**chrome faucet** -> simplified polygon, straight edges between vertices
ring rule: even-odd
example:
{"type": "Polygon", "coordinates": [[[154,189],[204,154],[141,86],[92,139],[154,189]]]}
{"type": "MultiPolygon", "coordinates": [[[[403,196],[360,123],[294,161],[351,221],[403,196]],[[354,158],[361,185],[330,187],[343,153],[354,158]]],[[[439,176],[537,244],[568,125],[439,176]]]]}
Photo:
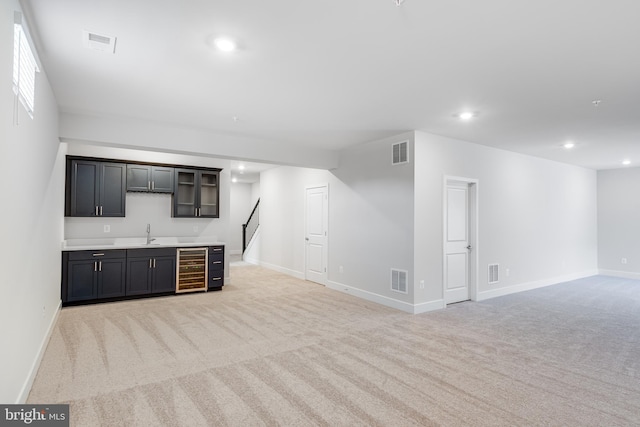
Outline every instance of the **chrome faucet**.
{"type": "Polygon", "coordinates": [[[147,224],[147,231],[146,229],[147,234],[147,238],[146,243],[147,245],[151,244],[152,241],[157,240],[154,238],[150,238],[150,231],[151,229],[150,224],[147,224]]]}

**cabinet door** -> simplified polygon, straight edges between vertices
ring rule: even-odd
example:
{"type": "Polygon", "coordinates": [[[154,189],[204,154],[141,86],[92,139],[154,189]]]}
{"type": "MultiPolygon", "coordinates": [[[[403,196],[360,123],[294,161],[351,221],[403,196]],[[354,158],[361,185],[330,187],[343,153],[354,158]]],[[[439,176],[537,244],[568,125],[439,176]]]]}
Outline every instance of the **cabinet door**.
{"type": "Polygon", "coordinates": [[[153,270],[152,293],[170,292],[175,292],[176,288],[176,256],[170,256],[168,257],[158,257],[154,258],[155,261],[153,270]]]}
{"type": "Polygon", "coordinates": [[[126,190],[130,192],[149,192],[151,185],[151,166],[146,165],[127,164],[127,177],[126,181],[127,185],[126,190]]]}
{"type": "Polygon", "coordinates": [[[98,215],[99,198],[98,196],[99,190],[99,185],[100,163],[91,161],[74,160],[71,162],[70,203],[70,210],[69,215],[79,217],[89,217],[98,215]]]}
{"type": "Polygon", "coordinates": [[[100,196],[100,206],[99,213],[101,216],[114,217],[125,217],[126,177],[126,165],[122,163],[101,163],[100,196]]]}
{"type": "Polygon", "coordinates": [[[98,261],[98,277],[97,298],[107,298],[123,296],[125,295],[125,283],[126,261],[123,257],[123,259],[105,259],[98,261]]]}
{"type": "Polygon", "coordinates": [[[175,169],[175,176],[174,201],[173,217],[192,217],[197,216],[196,193],[196,184],[197,175],[195,170],[181,169],[175,169]]]}
{"type": "Polygon", "coordinates": [[[139,295],[151,293],[151,268],[152,260],[149,256],[142,258],[128,258],[127,262],[126,281],[126,295],[139,295]]]}
{"type": "Polygon", "coordinates": [[[68,268],[67,296],[66,301],[70,302],[75,301],[79,301],[95,299],[97,295],[96,277],[97,273],[97,261],[91,260],[84,260],[80,261],[68,261],[68,268]]]}
{"type": "Polygon", "coordinates": [[[218,218],[218,179],[219,175],[218,172],[213,172],[201,171],[199,179],[199,200],[198,208],[199,206],[198,216],[213,218],[218,218]]]}
{"type": "Polygon", "coordinates": [[[174,179],[174,168],[169,167],[151,166],[151,191],[157,193],[173,193],[174,179]]]}

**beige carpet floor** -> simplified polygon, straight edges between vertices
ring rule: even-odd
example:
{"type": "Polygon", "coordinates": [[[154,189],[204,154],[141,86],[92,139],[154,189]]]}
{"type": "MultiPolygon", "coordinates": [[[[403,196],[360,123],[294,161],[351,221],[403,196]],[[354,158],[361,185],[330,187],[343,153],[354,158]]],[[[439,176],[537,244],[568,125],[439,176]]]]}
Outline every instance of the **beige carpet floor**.
{"type": "Polygon", "coordinates": [[[259,267],[233,266],[232,284],[217,292],[66,308],[61,312],[29,398],[29,403],[70,403],[72,426],[423,426],[640,426],[640,282],[601,277],[594,277],[478,303],[461,303],[440,311],[412,316],[259,267]]]}

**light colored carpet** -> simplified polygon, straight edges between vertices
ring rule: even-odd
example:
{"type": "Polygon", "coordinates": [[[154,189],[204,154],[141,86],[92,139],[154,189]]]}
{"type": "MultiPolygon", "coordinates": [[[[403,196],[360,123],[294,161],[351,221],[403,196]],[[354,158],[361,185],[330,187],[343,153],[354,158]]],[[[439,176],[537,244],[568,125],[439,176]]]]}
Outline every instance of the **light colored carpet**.
{"type": "Polygon", "coordinates": [[[61,312],[29,398],[29,403],[70,403],[72,425],[79,426],[257,426],[264,425],[313,426],[460,426],[613,426],[640,425],[640,282],[596,277],[478,303],[461,303],[440,311],[412,316],[262,268],[231,267],[232,284],[217,292],[66,308],[61,312]]]}

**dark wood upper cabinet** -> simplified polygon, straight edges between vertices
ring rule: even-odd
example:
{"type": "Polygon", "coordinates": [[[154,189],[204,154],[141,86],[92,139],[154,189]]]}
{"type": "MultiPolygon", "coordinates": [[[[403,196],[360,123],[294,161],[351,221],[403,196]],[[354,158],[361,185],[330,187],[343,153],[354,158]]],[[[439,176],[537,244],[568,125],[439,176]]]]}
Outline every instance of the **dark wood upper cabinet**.
{"type": "Polygon", "coordinates": [[[125,164],[76,159],[68,161],[67,170],[66,201],[65,216],[92,217],[96,216],[113,217],[125,217],[125,209],[126,169],[125,164]]]}
{"type": "Polygon", "coordinates": [[[76,217],[125,217],[125,208],[126,192],[147,192],[172,194],[172,216],[187,218],[219,218],[219,197],[220,169],[208,168],[197,168],[189,166],[128,163],[124,161],[98,158],[91,158],[68,156],[67,162],[65,198],[65,216],[76,217]]]}
{"type": "Polygon", "coordinates": [[[174,177],[174,167],[133,164],[127,164],[127,192],[143,192],[166,193],[173,193],[174,177]]]}
{"type": "Polygon", "coordinates": [[[173,217],[188,217],[219,218],[219,193],[218,189],[219,181],[219,170],[175,169],[175,180],[173,204],[173,217]]]}

